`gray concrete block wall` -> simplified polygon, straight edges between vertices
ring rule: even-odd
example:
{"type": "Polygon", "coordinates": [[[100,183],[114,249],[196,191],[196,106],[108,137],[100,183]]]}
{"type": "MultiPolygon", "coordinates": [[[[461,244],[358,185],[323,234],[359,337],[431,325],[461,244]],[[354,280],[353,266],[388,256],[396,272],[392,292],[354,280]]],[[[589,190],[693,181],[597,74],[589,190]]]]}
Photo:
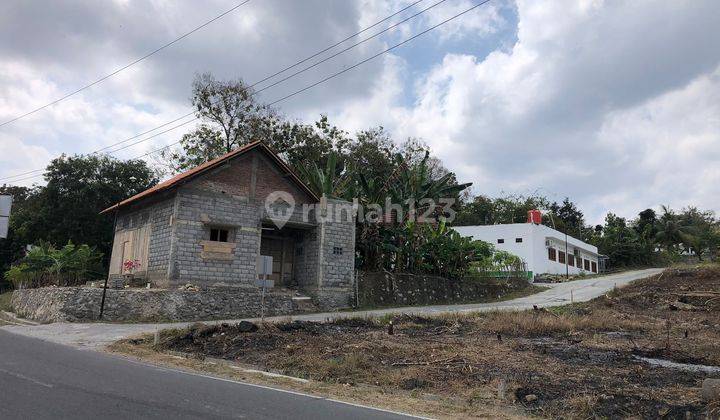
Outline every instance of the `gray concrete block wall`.
{"type": "Polygon", "coordinates": [[[327,309],[349,306],[354,282],[355,242],[355,218],[345,211],[351,209],[352,203],[339,200],[328,200],[328,212],[334,212],[334,216],[321,219],[320,231],[322,240],[319,245],[321,258],[320,270],[321,269],[320,289],[315,293],[315,297],[320,307],[327,309]],[[342,206],[343,212],[338,211],[342,206]]]}
{"type": "MultiPolygon", "coordinates": [[[[117,290],[107,289],[103,317],[103,321],[135,321],[144,322],[210,320],[215,319],[234,319],[260,316],[261,306],[260,291],[256,288],[232,287],[198,291],[127,289],[117,290]]],[[[41,322],[83,322],[98,320],[103,291],[101,288],[76,287],[46,288],[16,290],[12,296],[12,303],[18,315],[41,322]]],[[[266,316],[289,315],[294,311],[291,294],[269,291],[265,297],[265,312],[266,316]]]]}
{"type": "Polygon", "coordinates": [[[329,287],[345,287],[352,284],[354,272],[355,234],[354,224],[342,223],[324,223],[323,264],[323,274],[322,285],[329,287]]]}
{"type": "Polygon", "coordinates": [[[220,286],[250,286],[255,283],[257,258],[260,247],[260,213],[257,205],[249,202],[242,197],[206,192],[195,189],[181,189],[178,193],[178,206],[176,214],[175,227],[176,248],[174,258],[173,277],[170,284],[181,284],[190,283],[205,287],[220,286]],[[230,242],[234,243],[233,258],[229,260],[206,258],[202,256],[203,247],[201,241],[209,239],[209,230],[211,226],[223,227],[231,231],[230,242]]]}
{"type": "Polygon", "coordinates": [[[299,287],[306,292],[310,292],[318,288],[318,268],[319,254],[318,227],[305,231],[302,241],[296,245],[296,252],[294,266],[294,273],[295,279],[299,287]]]}
{"type": "Polygon", "coordinates": [[[159,284],[166,284],[170,255],[170,244],[172,233],[172,218],[174,207],[174,196],[152,207],[149,220],[152,225],[151,234],[148,249],[148,262],[147,273],[148,279],[159,284]]]}
{"type": "MultiPolygon", "coordinates": [[[[178,188],[164,200],[121,216],[119,220],[120,230],[124,225],[130,226],[143,220],[153,225],[148,251],[148,274],[157,286],[172,288],[188,283],[207,288],[228,286],[253,288],[255,283],[257,259],[260,249],[262,223],[269,222],[263,199],[252,200],[243,194],[244,189],[228,188],[227,182],[242,182],[242,174],[223,173],[227,180],[214,175],[204,181],[194,180],[178,188]],[[231,255],[203,252],[203,241],[208,241],[211,226],[230,230],[229,242],[235,245],[231,255]]],[[[301,290],[314,297],[322,309],[331,309],[347,306],[353,293],[355,249],[355,221],[350,211],[351,203],[338,200],[327,200],[328,209],[334,213],[329,217],[316,217],[314,210],[308,215],[301,203],[297,203],[289,223],[304,227],[303,239],[297,243],[294,261],[294,276],[301,290]],[[339,213],[343,213],[344,219],[338,220],[339,213]],[[338,213],[338,205],[345,209],[338,213]]],[[[281,184],[287,181],[277,178],[277,183],[281,184]]]]}
{"type": "Polygon", "coordinates": [[[115,226],[116,234],[122,231],[136,229],[146,225],[150,225],[150,237],[148,243],[148,256],[147,267],[141,267],[136,276],[145,278],[163,286],[166,282],[168,264],[170,259],[170,240],[172,235],[171,218],[174,206],[174,200],[172,196],[147,206],[118,214],[115,226]]]}

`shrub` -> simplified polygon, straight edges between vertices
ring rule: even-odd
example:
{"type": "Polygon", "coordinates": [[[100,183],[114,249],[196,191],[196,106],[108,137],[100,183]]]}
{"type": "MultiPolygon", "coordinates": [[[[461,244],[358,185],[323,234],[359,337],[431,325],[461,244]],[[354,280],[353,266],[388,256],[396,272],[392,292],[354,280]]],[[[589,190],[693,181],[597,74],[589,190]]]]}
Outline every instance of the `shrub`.
{"type": "Polygon", "coordinates": [[[408,222],[402,225],[390,226],[383,226],[379,233],[381,237],[375,242],[377,247],[374,252],[376,260],[382,269],[395,272],[410,272],[432,274],[453,278],[461,277],[468,269],[473,261],[484,257],[489,250],[484,243],[460,236],[457,232],[446,227],[443,222],[436,225],[430,224],[408,222]]]}
{"type": "Polygon", "coordinates": [[[70,286],[82,284],[91,277],[101,276],[102,265],[101,260],[103,254],[85,244],[77,246],[70,242],[59,250],[49,243],[42,243],[33,247],[19,263],[11,267],[5,274],[5,278],[13,284],[15,288],[32,288],[52,285],[59,286],[70,286]]]}
{"type": "Polygon", "coordinates": [[[371,261],[359,261],[357,265],[367,269],[379,268],[386,271],[431,274],[449,278],[459,279],[471,273],[476,276],[480,273],[497,272],[525,272],[524,264],[520,258],[505,251],[496,250],[492,244],[462,236],[442,222],[436,224],[407,222],[403,224],[379,226],[368,238],[360,237],[360,247],[365,248],[365,255],[372,255],[371,261]]]}

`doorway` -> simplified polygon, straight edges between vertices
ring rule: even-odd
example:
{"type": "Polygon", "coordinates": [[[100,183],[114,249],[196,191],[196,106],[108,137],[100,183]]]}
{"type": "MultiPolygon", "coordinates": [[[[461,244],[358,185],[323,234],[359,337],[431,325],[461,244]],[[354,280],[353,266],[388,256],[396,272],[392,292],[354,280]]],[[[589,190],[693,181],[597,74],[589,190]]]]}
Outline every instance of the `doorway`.
{"type": "Polygon", "coordinates": [[[295,288],[298,285],[294,277],[295,245],[298,237],[303,234],[301,230],[285,227],[281,229],[270,226],[263,226],[262,229],[260,249],[260,254],[273,257],[272,274],[268,277],[275,282],[275,287],[295,288]]]}

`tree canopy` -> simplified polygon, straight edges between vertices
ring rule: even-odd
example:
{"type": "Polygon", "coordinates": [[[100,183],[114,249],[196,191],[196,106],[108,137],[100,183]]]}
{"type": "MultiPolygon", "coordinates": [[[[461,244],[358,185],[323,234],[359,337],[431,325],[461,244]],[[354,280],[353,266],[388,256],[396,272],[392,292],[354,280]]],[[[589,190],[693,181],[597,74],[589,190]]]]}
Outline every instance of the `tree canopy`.
{"type": "MultiPolygon", "coordinates": [[[[178,148],[163,153],[166,168],[173,172],[184,171],[257,139],[262,139],[283,157],[319,195],[354,200],[365,206],[384,205],[387,199],[400,206],[401,214],[386,214],[378,220],[359,219],[356,231],[357,267],[367,269],[422,271],[451,276],[463,275],[473,261],[510,260],[486,244],[466,240],[444,225],[448,216],[456,215],[453,225],[475,225],[525,222],[530,209],[544,210],[543,223],[597,246],[615,267],[645,265],[686,255],[695,255],[699,259],[716,257],[720,243],[720,225],[712,212],[689,207],[677,212],[664,206],[659,213],[651,209],[644,210],[630,221],[609,212],[602,226],[588,227],[582,210],[568,198],[559,203],[538,194],[469,197],[469,183],[460,183],[421,140],[413,138],[397,141],[381,126],[350,133],[336,126],[323,114],[312,124],[289,120],[258,100],[251,88],[241,80],[219,81],[209,74],[197,75],[193,83],[191,102],[200,123],[180,139],[178,148]],[[421,214],[430,218],[421,224],[410,216],[421,214]],[[442,205],[447,198],[451,205],[442,205]]],[[[9,237],[0,241],[0,264],[4,270],[24,255],[24,245],[46,242],[46,254],[72,249],[65,244],[80,244],[80,249],[103,253],[106,265],[112,242],[112,215],[99,215],[100,211],[158,183],[158,173],[141,160],[122,161],[105,156],[63,156],[50,162],[45,177],[48,185],[31,187],[1,186],[0,194],[11,194],[14,198],[9,237]]]]}
{"type": "Polygon", "coordinates": [[[584,215],[577,205],[566,197],[561,203],[551,202],[545,197],[536,194],[531,196],[509,195],[493,198],[481,195],[464,200],[454,225],[482,225],[526,222],[527,210],[536,209],[544,210],[543,224],[597,246],[600,253],[608,256],[610,265],[616,267],[630,267],[657,264],[692,256],[700,260],[707,258],[716,258],[720,242],[720,223],[712,212],[689,207],[677,212],[666,206],[662,206],[660,215],[653,209],[642,210],[635,219],[629,220],[608,212],[603,225],[592,227],[586,224],[584,215]]]}
{"type": "Polygon", "coordinates": [[[98,214],[103,210],[156,184],[158,180],[154,171],[142,160],[121,161],[107,156],[60,156],[48,165],[45,175],[46,185],[30,187],[0,186],[0,193],[13,195],[14,202],[8,238],[0,241],[0,263],[5,271],[10,264],[23,256],[25,245],[46,242],[61,247],[70,242],[95,248],[108,260],[113,238],[113,214],[98,214]]]}

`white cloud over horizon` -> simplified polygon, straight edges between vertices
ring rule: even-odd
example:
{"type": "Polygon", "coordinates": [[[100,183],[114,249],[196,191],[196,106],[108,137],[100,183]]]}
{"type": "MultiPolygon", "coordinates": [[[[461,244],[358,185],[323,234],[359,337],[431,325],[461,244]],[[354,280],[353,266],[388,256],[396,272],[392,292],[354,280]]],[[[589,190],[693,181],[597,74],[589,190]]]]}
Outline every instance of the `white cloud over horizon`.
{"type": "MultiPolygon", "coordinates": [[[[718,65],[720,61],[720,38],[709,37],[707,30],[720,24],[715,3],[614,2],[610,1],[562,2],[518,1],[518,40],[510,50],[496,49],[483,59],[467,54],[448,54],[416,83],[415,103],[404,107],[398,97],[382,89],[340,112],[341,120],[357,120],[364,103],[372,103],[373,115],[386,115],[382,123],[400,137],[420,137],[426,140],[460,179],[474,182],[474,191],[486,194],[541,192],[558,201],[567,196],[579,203],[591,222],[600,223],[608,210],[630,218],[647,207],[696,205],[718,210],[717,164],[720,152],[718,65]]],[[[359,127],[372,122],[366,120],[354,124],[359,127]]]]}
{"type": "MultiPolygon", "coordinates": [[[[580,205],[590,223],[599,223],[608,211],[630,218],[647,207],[693,205],[720,211],[720,63],[720,41],[715,28],[720,27],[720,4],[712,1],[622,1],[611,0],[547,1],[494,1],[397,51],[282,104],[279,108],[290,117],[309,121],[326,112],[332,121],[348,131],[383,125],[399,142],[408,137],[421,137],[462,181],[474,182],[473,192],[489,195],[540,192],[557,201],[567,196],[580,205]]],[[[22,172],[62,152],[88,152],[163,123],[187,112],[190,81],[195,72],[211,71],[221,78],[242,77],[250,83],[411,3],[368,0],[347,3],[322,0],[305,3],[277,1],[249,3],[217,23],[110,80],[49,109],[0,129],[0,177],[22,172]]],[[[0,121],[60,96],[83,82],[127,62],[232,5],[218,0],[209,5],[158,2],[37,4],[5,3],[0,10],[0,75],[0,121]]],[[[452,0],[382,38],[375,40],[261,96],[270,101],[370,55],[472,4],[469,0],[452,0]]],[[[123,152],[120,157],[134,156],[178,139],[182,129],[123,152]]],[[[415,11],[432,4],[429,0],[414,7],[415,11]]]]}

